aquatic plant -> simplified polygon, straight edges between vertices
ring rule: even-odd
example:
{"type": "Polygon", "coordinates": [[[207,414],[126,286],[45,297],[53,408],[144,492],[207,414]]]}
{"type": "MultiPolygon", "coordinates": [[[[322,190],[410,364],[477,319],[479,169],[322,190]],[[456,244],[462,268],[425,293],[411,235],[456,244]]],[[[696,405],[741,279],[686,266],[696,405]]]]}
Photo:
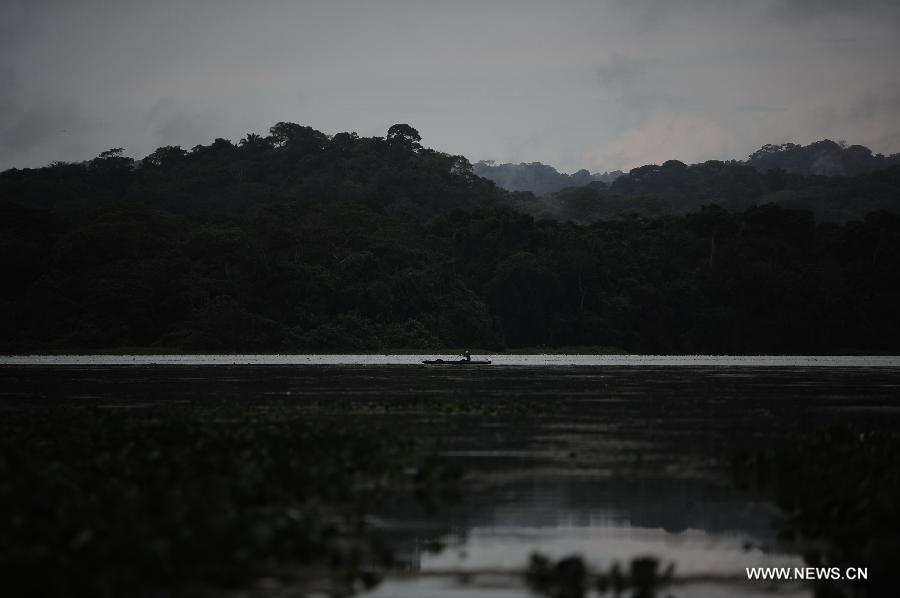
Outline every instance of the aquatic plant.
{"type": "Polygon", "coordinates": [[[536,593],[553,598],[583,598],[588,595],[592,586],[601,596],[609,592],[614,596],[620,596],[624,591],[629,590],[633,598],[653,598],[656,594],[657,590],[671,582],[674,574],[674,564],[670,563],[663,572],[659,571],[659,560],[650,556],[633,558],[630,562],[627,576],[623,573],[618,563],[613,563],[607,571],[590,572],[582,557],[575,555],[568,556],[554,562],[551,558],[539,553],[532,553],[525,574],[525,579],[529,588],[536,593]]]}
{"type": "Polygon", "coordinates": [[[885,598],[897,596],[898,590],[896,571],[900,570],[900,433],[893,431],[863,431],[847,425],[836,425],[827,430],[798,437],[791,442],[768,450],[740,453],[734,457],[735,477],[742,487],[762,492],[771,497],[784,513],[779,523],[781,537],[795,543],[809,565],[817,567],[867,567],[868,579],[864,581],[831,580],[820,582],[816,587],[817,597],[851,597],[885,598]]]}
{"type": "Polygon", "coordinates": [[[21,596],[75,597],[90,596],[194,595],[204,590],[279,585],[325,588],[337,596],[376,585],[393,560],[392,549],[366,518],[377,505],[402,495],[426,496],[430,507],[453,494],[447,487],[459,481],[459,473],[436,455],[419,449],[409,441],[383,434],[377,427],[357,428],[307,420],[285,403],[195,402],[133,409],[117,405],[43,405],[7,409],[0,422],[0,571],[6,587],[19,589],[21,596]]]}

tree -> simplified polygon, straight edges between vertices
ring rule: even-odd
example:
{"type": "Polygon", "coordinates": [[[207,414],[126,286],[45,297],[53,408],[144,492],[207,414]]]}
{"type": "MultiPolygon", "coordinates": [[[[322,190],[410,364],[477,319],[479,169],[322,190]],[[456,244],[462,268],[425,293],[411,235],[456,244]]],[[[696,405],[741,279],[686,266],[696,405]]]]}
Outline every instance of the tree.
{"type": "Polygon", "coordinates": [[[270,128],[271,137],[277,147],[283,147],[293,152],[304,153],[308,153],[319,151],[327,145],[328,138],[325,134],[308,126],[302,126],[295,123],[284,122],[280,122],[270,128]]]}
{"type": "Polygon", "coordinates": [[[239,146],[243,148],[256,148],[267,147],[269,144],[265,138],[255,133],[249,133],[239,141],[239,146]]]}
{"type": "Polygon", "coordinates": [[[103,152],[89,163],[90,170],[101,186],[115,192],[121,192],[127,186],[134,164],[134,159],[122,155],[124,148],[113,148],[103,152]]]}
{"type": "Polygon", "coordinates": [[[147,166],[163,168],[169,168],[178,164],[187,156],[187,152],[179,146],[164,146],[159,148],[144,158],[141,162],[142,166],[147,166]]]}
{"type": "Polygon", "coordinates": [[[418,131],[414,128],[407,124],[394,124],[388,130],[386,139],[389,143],[402,145],[417,150],[421,148],[421,137],[418,131]]]}

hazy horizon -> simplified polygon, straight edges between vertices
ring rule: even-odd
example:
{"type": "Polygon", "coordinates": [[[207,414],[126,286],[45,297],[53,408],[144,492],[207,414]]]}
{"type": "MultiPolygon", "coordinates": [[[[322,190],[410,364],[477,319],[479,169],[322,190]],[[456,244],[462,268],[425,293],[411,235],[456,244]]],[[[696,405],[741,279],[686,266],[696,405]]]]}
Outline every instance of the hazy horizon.
{"type": "Polygon", "coordinates": [[[236,141],[249,132],[265,133],[277,121],[298,122],[330,134],[353,130],[364,136],[383,135],[390,125],[401,121],[418,128],[427,147],[497,163],[542,162],[565,172],[602,172],[676,159],[691,163],[712,159],[742,159],[765,143],[808,143],[825,138],[869,146],[876,154],[900,152],[900,77],[895,64],[900,46],[900,5],[889,0],[718,2],[708,0],[572,2],[551,6],[536,2],[444,3],[395,1],[376,4],[347,2],[268,2],[245,5],[234,2],[80,3],[14,0],[5,6],[0,36],[0,169],[41,166],[56,160],[84,160],[114,146],[139,159],[161,145],[190,147],[224,137],[236,141]]]}

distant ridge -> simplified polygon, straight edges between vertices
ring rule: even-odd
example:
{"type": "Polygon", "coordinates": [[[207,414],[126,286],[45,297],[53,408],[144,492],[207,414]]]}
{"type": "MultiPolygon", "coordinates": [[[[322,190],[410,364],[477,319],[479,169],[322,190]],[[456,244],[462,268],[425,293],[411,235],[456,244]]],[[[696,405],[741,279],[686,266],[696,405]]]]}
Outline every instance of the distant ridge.
{"type": "Polygon", "coordinates": [[[867,147],[860,145],[848,145],[844,142],[836,142],[826,139],[803,146],[791,143],[777,145],[767,144],[749,156],[746,163],[763,172],[775,169],[779,169],[791,173],[807,175],[840,176],[852,176],[871,173],[900,163],[900,153],[889,155],[875,154],[867,147]]]}
{"type": "MultiPolygon", "coordinates": [[[[383,137],[361,137],[350,131],[329,136],[309,126],[279,121],[264,136],[250,132],[236,143],[220,138],[187,150],[166,145],[137,161],[115,147],[90,160],[0,172],[0,353],[269,353],[458,353],[460,348],[562,350],[656,354],[869,354],[900,353],[900,164],[866,174],[828,177],[754,168],[743,161],[710,161],[692,166],[672,160],[631,170],[608,184],[600,180],[542,195],[507,191],[476,175],[467,159],[422,146],[419,132],[408,124],[394,124],[383,137]]],[[[593,176],[585,172],[557,176],[566,184],[593,176]]]]}
{"type": "Polygon", "coordinates": [[[616,171],[600,173],[590,173],[587,169],[582,169],[572,174],[561,173],[553,167],[539,162],[514,164],[510,163],[498,164],[491,160],[477,162],[472,165],[474,173],[479,176],[491,180],[500,187],[509,191],[525,191],[540,195],[556,192],[569,187],[581,187],[597,181],[609,184],[624,172],[616,171]]]}
{"type": "MultiPolygon", "coordinates": [[[[751,166],[758,171],[781,170],[794,174],[826,176],[853,176],[871,173],[900,163],[900,153],[888,155],[875,154],[867,147],[824,139],[805,146],[793,143],[777,144],[766,144],[750,155],[746,161],[736,161],[736,163],[751,166]]],[[[492,181],[503,189],[516,192],[529,192],[539,195],[554,193],[570,187],[583,187],[599,181],[608,185],[625,174],[619,170],[601,173],[591,173],[585,169],[569,174],[559,172],[554,167],[538,162],[513,164],[509,163],[498,164],[490,159],[473,163],[473,172],[477,175],[492,181]]],[[[645,167],[632,169],[632,173],[645,167]]]]}

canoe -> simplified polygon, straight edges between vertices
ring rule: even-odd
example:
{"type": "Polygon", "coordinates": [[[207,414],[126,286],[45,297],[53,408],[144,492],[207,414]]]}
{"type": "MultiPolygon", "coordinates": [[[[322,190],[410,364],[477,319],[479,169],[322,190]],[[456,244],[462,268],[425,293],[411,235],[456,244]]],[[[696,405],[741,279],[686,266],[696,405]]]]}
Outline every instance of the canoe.
{"type": "Polygon", "coordinates": [[[450,360],[437,359],[433,360],[423,360],[421,363],[431,365],[487,365],[491,364],[491,360],[450,360]]]}

